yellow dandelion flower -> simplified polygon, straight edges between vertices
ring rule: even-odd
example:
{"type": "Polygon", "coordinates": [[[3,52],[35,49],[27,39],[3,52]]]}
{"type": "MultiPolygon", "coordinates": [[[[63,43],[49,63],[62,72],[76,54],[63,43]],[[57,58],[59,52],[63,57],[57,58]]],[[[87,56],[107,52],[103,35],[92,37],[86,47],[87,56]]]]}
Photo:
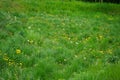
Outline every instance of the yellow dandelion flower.
{"type": "Polygon", "coordinates": [[[104,51],[98,51],[102,54],[104,54],[104,51]]]}
{"type": "Polygon", "coordinates": [[[4,55],[3,60],[8,61],[9,59],[6,55],[5,57],[4,55]]]}
{"type": "Polygon", "coordinates": [[[102,39],[104,37],[100,35],[99,38],[102,39]]]}
{"type": "Polygon", "coordinates": [[[112,50],[110,49],[109,49],[106,51],[110,54],[112,54],[112,50]]]}
{"type": "Polygon", "coordinates": [[[20,49],[16,49],[16,54],[20,54],[21,52],[21,50],[20,49]]]}
{"type": "Polygon", "coordinates": [[[97,36],[99,37],[95,37],[99,40],[102,40],[103,38],[103,36],[101,35],[97,36]]]}

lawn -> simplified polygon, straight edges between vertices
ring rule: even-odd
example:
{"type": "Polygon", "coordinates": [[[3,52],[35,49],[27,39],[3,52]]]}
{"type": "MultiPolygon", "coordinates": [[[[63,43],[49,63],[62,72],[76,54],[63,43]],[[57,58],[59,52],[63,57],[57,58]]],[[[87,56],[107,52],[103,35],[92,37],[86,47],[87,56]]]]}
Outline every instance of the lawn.
{"type": "Polygon", "coordinates": [[[89,3],[73,1],[69,2],[70,1],[50,0],[1,0],[0,3],[0,80],[120,80],[120,50],[120,4],[102,3],[89,3]]]}

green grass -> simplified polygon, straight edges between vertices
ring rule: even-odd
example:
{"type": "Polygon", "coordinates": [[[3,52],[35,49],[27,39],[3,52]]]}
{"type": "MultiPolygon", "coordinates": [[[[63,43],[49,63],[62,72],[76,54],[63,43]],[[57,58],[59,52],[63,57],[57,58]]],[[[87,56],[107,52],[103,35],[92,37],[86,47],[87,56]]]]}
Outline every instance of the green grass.
{"type": "Polygon", "coordinates": [[[10,1],[5,0],[1,0],[0,3],[0,80],[120,80],[119,72],[120,66],[120,60],[119,62],[120,54],[120,35],[119,37],[120,31],[120,4],[94,3],[87,3],[74,1],[70,2],[64,2],[57,0],[44,0],[46,1],[39,0],[33,1],[35,0],[8,0],[10,1]]]}

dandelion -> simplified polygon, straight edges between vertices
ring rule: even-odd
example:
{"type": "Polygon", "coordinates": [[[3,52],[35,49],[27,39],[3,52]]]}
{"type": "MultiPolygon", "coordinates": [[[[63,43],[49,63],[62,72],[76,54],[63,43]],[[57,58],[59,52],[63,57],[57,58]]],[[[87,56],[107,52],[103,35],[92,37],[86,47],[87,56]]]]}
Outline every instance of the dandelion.
{"type": "Polygon", "coordinates": [[[5,57],[4,55],[3,60],[8,61],[9,59],[6,55],[5,57]]]}
{"type": "Polygon", "coordinates": [[[69,36],[68,40],[72,39],[70,38],[69,36]]]}
{"type": "Polygon", "coordinates": [[[110,54],[112,54],[112,50],[110,49],[109,49],[106,51],[110,54]]]}
{"type": "Polygon", "coordinates": [[[21,52],[21,50],[20,49],[16,49],[16,54],[20,54],[21,52]]]}
{"type": "Polygon", "coordinates": [[[102,51],[98,51],[102,54],[104,54],[104,52],[102,51]]]}
{"type": "Polygon", "coordinates": [[[104,37],[100,35],[99,38],[102,39],[104,37]]]}
{"type": "Polygon", "coordinates": [[[103,38],[102,34],[101,36],[100,34],[97,38],[98,40],[102,40],[103,38]]]}

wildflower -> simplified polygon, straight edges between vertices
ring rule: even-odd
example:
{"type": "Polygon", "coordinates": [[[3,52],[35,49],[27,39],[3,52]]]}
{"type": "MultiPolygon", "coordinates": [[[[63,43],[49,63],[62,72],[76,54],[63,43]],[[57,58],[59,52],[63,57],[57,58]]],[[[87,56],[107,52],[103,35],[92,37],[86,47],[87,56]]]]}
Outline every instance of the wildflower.
{"type": "Polygon", "coordinates": [[[32,40],[28,40],[28,41],[31,45],[34,41],[32,40]]]}
{"type": "Polygon", "coordinates": [[[104,37],[100,35],[99,38],[102,39],[104,37]]]}
{"type": "Polygon", "coordinates": [[[110,49],[109,49],[106,51],[110,54],[112,54],[112,50],[110,49]]]}
{"type": "Polygon", "coordinates": [[[69,36],[68,40],[72,39],[70,38],[69,36]]]}
{"type": "Polygon", "coordinates": [[[14,65],[15,63],[15,61],[11,59],[9,59],[8,63],[9,67],[10,65],[14,65]]]}
{"type": "Polygon", "coordinates": [[[20,49],[16,49],[16,54],[20,54],[21,52],[21,50],[20,49]]]}
{"type": "Polygon", "coordinates": [[[104,52],[102,51],[99,52],[102,54],[104,54],[104,52]]]}
{"type": "Polygon", "coordinates": [[[4,55],[3,60],[8,61],[9,59],[6,55],[5,57],[4,55]]]}
{"type": "Polygon", "coordinates": [[[98,40],[102,40],[103,38],[102,34],[101,36],[100,34],[97,38],[98,40]]]}

